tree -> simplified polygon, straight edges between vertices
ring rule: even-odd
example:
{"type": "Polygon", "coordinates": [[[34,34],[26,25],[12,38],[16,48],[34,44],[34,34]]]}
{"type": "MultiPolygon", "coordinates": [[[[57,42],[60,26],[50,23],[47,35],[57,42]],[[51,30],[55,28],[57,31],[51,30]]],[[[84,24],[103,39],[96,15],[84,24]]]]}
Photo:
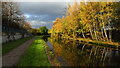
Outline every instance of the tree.
{"type": "Polygon", "coordinates": [[[51,35],[59,35],[63,37],[64,38],[68,37],[77,38],[78,36],[78,34],[82,34],[85,39],[86,37],[85,33],[89,33],[91,34],[91,38],[92,40],[105,41],[110,41],[111,39],[111,30],[114,29],[120,29],[120,22],[119,24],[120,20],[120,3],[112,2],[80,2],[80,3],[79,5],[76,1],[73,5],[68,5],[67,14],[66,12],[66,17],[60,18],[62,19],[58,18],[57,18],[53,25],[52,29],[51,30],[51,35]],[[108,33],[108,29],[109,31],[109,36],[108,33]]]}
{"type": "MultiPolygon", "coordinates": [[[[2,2],[2,22],[4,30],[2,31],[8,35],[8,40],[10,40],[10,36],[14,37],[12,38],[15,39],[14,35],[17,33],[19,33],[23,35],[28,32],[27,31],[25,24],[26,26],[26,22],[25,19],[26,19],[22,13],[19,8],[19,5],[15,2],[2,2]]],[[[29,27],[31,27],[30,25],[29,27]]]]}
{"type": "Polygon", "coordinates": [[[40,33],[39,29],[32,29],[31,32],[33,35],[38,35],[38,33],[40,33]]]}
{"type": "Polygon", "coordinates": [[[44,34],[48,34],[48,30],[46,26],[43,26],[39,28],[40,32],[40,33],[46,35],[44,34]]]}

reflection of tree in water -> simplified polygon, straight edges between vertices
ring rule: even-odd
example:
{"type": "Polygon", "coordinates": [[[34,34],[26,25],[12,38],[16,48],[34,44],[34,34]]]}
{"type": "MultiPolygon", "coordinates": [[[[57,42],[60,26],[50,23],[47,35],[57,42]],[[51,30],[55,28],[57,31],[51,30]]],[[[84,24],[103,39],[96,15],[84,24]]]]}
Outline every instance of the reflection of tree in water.
{"type": "MultiPolygon", "coordinates": [[[[68,65],[73,66],[101,66],[114,64],[112,65],[118,65],[118,64],[120,61],[113,60],[113,58],[116,58],[116,51],[115,51],[111,48],[96,46],[86,43],[82,42],[84,43],[80,42],[80,44],[78,41],[68,40],[61,40],[61,44],[59,41],[59,43],[54,40],[51,41],[51,42],[53,46],[53,48],[57,57],[59,57],[63,58],[63,60],[67,62],[68,65]]],[[[120,52],[118,55],[120,56],[120,52]]],[[[119,60],[118,56],[117,59],[119,60]]]]}
{"type": "Polygon", "coordinates": [[[43,34],[42,39],[46,42],[48,41],[48,37],[50,36],[44,36],[43,34]]]}

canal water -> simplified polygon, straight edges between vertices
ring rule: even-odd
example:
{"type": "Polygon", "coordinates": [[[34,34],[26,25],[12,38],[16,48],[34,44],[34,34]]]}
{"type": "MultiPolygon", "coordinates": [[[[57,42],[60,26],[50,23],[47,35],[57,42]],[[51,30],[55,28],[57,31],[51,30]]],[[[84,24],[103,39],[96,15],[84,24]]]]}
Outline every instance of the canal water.
{"type": "Polygon", "coordinates": [[[44,38],[47,44],[51,50],[55,55],[58,61],[60,62],[61,66],[118,66],[120,63],[120,49],[119,51],[118,47],[110,47],[106,45],[91,44],[86,42],[77,41],[71,40],[62,40],[58,39],[60,40],[57,39],[57,40],[49,38],[50,39],[46,38],[46,39],[44,38]]]}

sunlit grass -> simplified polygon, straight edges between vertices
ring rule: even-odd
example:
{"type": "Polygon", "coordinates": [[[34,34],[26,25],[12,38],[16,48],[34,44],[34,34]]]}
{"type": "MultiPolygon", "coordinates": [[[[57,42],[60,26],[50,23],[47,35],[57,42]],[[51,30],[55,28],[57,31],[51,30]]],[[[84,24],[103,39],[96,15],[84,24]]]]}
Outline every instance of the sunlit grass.
{"type": "Polygon", "coordinates": [[[76,39],[72,38],[68,38],[71,39],[77,40],[84,41],[92,43],[95,43],[108,45],[120,46],[120,44],[117,42],[111,42],[99,41],[87,39],[81,38],[74,38],[76,39]]]}
{"type": "Polygon", "coordinates": [[[24,56],[23,56],[21,60],[20,58],[20,63],[19,61],[18,66],[50,66],[50,64],[47,58],[47,56],[45,50],[45,41],[41,39],[39,38],[41,37],[37,37],[37,38],[28,49],[24,56]]]}
{"type": "Polygon", "coordinates": [[[4,55],[15,48],[19,46],[28,40],[34,37],[26,37],[28,38],[24,38],[10,42],[2,44],[2,54],[4,55]]]}

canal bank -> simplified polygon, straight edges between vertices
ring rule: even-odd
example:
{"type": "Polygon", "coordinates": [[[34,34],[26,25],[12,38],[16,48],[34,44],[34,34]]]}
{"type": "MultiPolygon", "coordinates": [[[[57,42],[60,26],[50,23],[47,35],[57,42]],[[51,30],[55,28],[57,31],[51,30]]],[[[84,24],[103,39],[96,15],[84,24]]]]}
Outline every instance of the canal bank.
{"type": "Polygon", "coordinates": [[[66,38],[64,39],[77,40],[87,42],[95,44],[106,45],[113,46],[117,47],[120,46],[120,42],[111,42],[101,41],[93,40],[82,38],[66,38]]]}

